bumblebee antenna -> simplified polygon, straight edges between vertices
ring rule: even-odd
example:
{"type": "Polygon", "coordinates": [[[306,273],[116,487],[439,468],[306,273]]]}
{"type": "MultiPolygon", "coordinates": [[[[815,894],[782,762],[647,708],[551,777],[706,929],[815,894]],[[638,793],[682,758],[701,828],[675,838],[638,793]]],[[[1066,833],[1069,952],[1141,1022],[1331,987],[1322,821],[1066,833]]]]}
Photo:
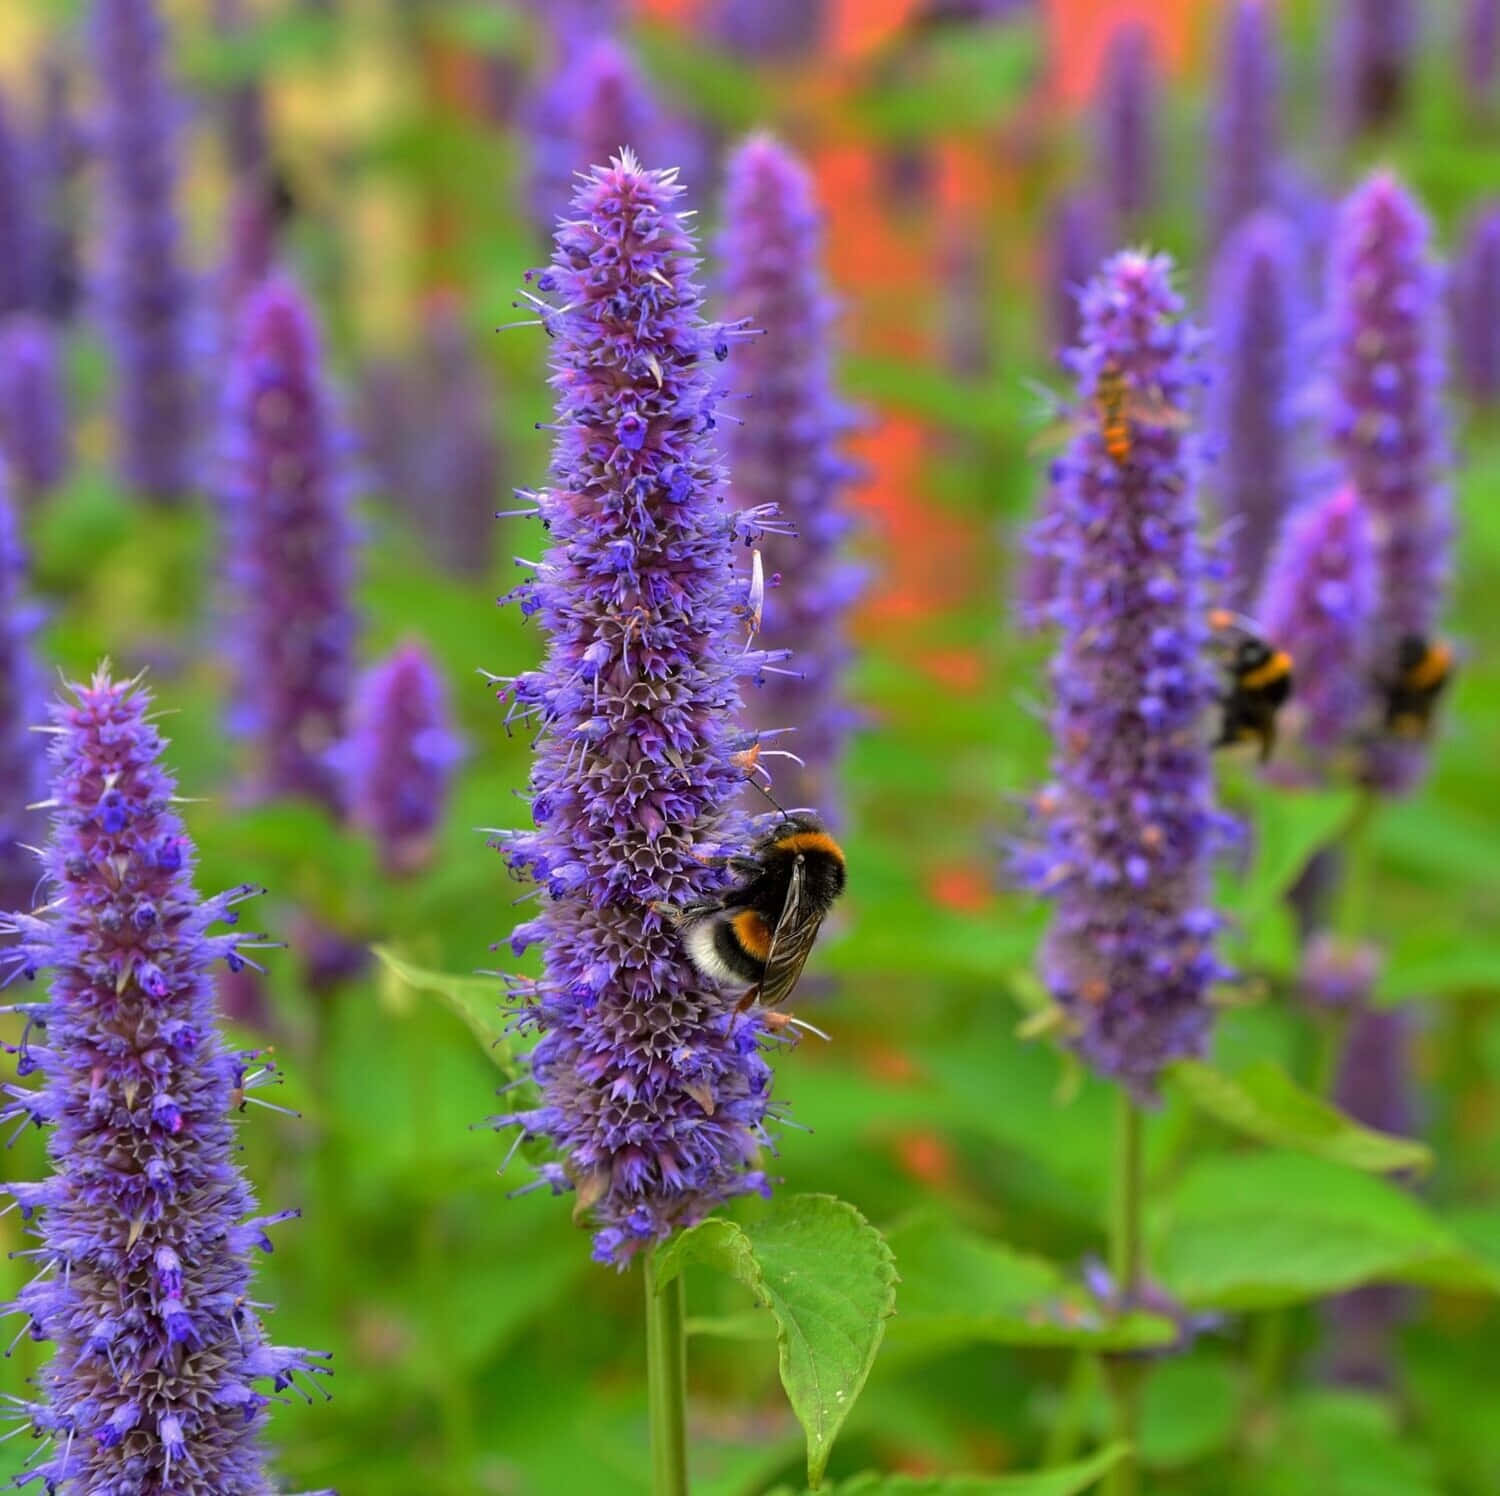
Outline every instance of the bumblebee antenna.
{"type": "Polygon", "coordinates": [[[764,796],[784,820],[789,819],[788,814],[771,793],[768,787],[756,781],[751,781],[755,789],[764,796]]]}

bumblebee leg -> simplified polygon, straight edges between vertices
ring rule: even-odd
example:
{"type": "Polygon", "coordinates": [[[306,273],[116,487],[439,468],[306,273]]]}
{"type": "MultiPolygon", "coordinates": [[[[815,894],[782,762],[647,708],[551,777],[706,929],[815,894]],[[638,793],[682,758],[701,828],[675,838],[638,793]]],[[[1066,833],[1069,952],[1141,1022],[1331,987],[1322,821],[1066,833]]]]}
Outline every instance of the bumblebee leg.
{"type": "Polygon", "coordinates": [[[832,1037],[807,1021],[786,1013],[774,1010],[768,1010],[761,1015],[766,1027],[775,1033],[781,1033],[789,1027],[810,1033],[830,1043],[832,1037]]]}

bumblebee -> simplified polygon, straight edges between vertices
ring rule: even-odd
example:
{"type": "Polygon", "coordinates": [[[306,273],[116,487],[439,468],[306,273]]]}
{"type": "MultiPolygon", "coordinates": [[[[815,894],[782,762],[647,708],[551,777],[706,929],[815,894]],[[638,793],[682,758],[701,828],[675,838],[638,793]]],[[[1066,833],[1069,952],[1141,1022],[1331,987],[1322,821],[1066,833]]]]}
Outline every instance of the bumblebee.
{"type": "Polygon", "coordinates": [[[1254,740],[1260,743],[1259,761],[1268,762],[1276,742],[1276,714],[1292,695],[1294,682],[1291,656],[1252,633],[1241,633],[1228,658],[1229,689],[1219,698],[1222,710],[1220,730],[1214,748],[1254,740]]]}
{"type": "Polygon", "coordinates": [[[652,906],[680,929],[684,951],[703,975],[722,985],[745,985],[748,989],[734,1011],[739,1014],[755,1004],[767,1009],[766,1024],[777,1031],[791,1024],[817,1032],[812,1026],[777,1010],[793,993],[825,917],[846,885],[844,851],[815,816],[798,812],[783,817],[756,842],[748,854],[724,861],[739,881],[716,896],[679,907],[652,906]]]}
{"type": "Polygon", "coordinates": [[[1430,732],[1432,716],[1438,699],[1452,678],[1454,664],[1452,647],[1444,641],[1429,641],[1425,636],[1413,633],[1403,636],[1398,645],[1395,677],[1378,682],[1384,694],[1384,726],[1387,733],[1400,738],[1424,740],[1430,732]]]}

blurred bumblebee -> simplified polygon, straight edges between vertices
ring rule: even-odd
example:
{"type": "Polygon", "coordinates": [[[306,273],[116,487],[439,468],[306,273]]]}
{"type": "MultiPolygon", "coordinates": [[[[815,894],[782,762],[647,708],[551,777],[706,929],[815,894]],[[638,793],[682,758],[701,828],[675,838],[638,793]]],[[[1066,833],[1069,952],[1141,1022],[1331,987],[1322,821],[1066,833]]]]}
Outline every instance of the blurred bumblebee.
{"type": "Polygon", "coordinates": [[[1136,425],[1144,425],[1173,430],[1184,430],[1189,424],[1188,413],[1166,403],[1159,391],[1147,393],[1132,389],[1121,370],[1113,364],[1106,364],[1098,376],[1089,412],[1073,411],[1047,426],[1031,443],[1032,452],[1052,451],[1062,446],[1078,432],[1098,428],[1107,456],[1117,465],[1124,466],[1132,457],[1136,425]]]}
{"type": "Polygon", "coordinates": [[[1395,676],[1378,682],[1384,694],[1384,728],[1390,735],[1408,739],[1424,739],[1430,734],[1432,717],[1438,699],[1451,680],[1454,668],[1453,649],[1444,641],[1429,641],[1424,635],[1412,633],[1403,637],[1398,644],[1395,676]]]}
{"type": "Polygon", "coordinates": [[[1210,624],[1217,630],[1233,629],[1237,637],[1227,655],[1228,688],[1220,697],[1221,714],[1219,734],[1212,746],[1218,747],[1258,740],[1260,763],[1268,762],[1276,744],[1276,715],[1292,695],[1294,687],[1293,662],[1290,654],[1271,645],[1257,634],[1243,627],[1233,615],[1218,609],[1210,615],[1210,624]]]}
{"type": "Polygon", "coordinates": [[[739,1014],[755,1004],[766,1009],[765,1023],[775,1031],[793,1025],[827,1037],[811,1025],[777,1010],[794,992],[822,924],[847,882],[844,851],[814,815],[796,813],[784,816],[755,843],[748,854],[723,860],[739,880],[718,895],[678,907],[655,904],[651,907],[680,929],[684,951],[703,975],[722,985],[745,985],[748,989],[734,1011],[739,1014]]]}

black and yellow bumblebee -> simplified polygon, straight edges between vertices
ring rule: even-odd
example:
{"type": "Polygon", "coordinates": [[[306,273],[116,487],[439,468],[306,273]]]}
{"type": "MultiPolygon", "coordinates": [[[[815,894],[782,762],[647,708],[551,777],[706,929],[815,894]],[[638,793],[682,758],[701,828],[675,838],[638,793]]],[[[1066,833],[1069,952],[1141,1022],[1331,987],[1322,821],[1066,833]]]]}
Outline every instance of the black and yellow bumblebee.
{"type": "Polygon", "coordinates": [[[735,1009],[737,1014],[756,1004],[766,1010],[766,1025],[777,1030],[793,1025],[819,1033],[810,1025],[777,1010],[794,991],[822,924],[846,883],[845,853],[816,816],[801,812],[785,815],[758,839],[747,854],[724,860],[738,881],[717,895],[678,907],[652,906],[680,929],[684,951],[703,975],[722,985],[745,985],[747,990],[735,1009]]]}
{"type": "Polygon", "coordinates": [[[1383,723],[1387,734],[1405,739],[1425,739],[1430,733],[1433,713],[1438,699],[1452,678],[1454,667],[1453,647],[1443,641],[1431,641],[1421,634],[1411,633],[1402,637],[1397,648],[1395,676],[1378,681],[1384,696],[1383,723]]]}
{"type": "Polygon", "coordinates": [[[1214,628],[1234,627],[1237,637],[1227,657],[1228,688],[1220,698],[1221,714],[1219,735],[1212,746],[1219,747],[1255,740],[1260,743],[1259,762],[1267,763],[1276,745],[1276,715],[1291,697],[1294,687],[1293,662],[1288,652],[1276,648],[1260,636],[1231,622],[1233,616],[1217,611],[1210,617],[1214,628]]]}

